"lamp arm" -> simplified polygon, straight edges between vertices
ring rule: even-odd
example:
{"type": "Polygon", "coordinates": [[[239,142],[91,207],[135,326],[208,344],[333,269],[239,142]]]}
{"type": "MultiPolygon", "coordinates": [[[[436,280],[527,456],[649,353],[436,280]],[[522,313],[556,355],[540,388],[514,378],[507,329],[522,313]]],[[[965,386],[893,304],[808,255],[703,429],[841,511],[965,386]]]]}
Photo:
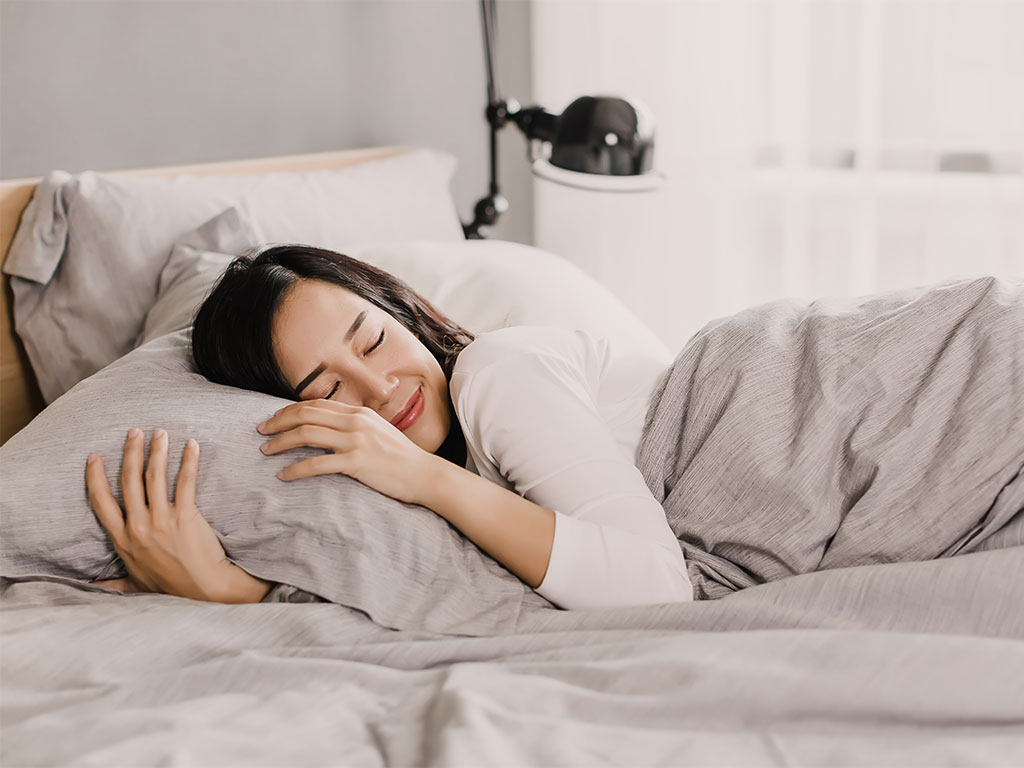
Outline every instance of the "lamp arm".
{"type": "Polygon", "coordinates": [[[508,122],[513,122],[529,140],[551,141],[554,137],[558,116],[553,114],[538,106],[523,109],[515,99],[510,98],[489,103],[484,113],[490,127],[490,181],[489,194],[477,202],[474,211],[474,218],[471,223],[462,225],[466,239],[482,239],[481,227],[494,225],[500,215],[508,210],[508,200],[500,194],[497,177],[497,134],[508,122]]]}
{"type": "Polygon", "coordinates": [[[500,192],[498,181],[497,133],[510,121],[515,123],[527,138],[549,141],[553,138],[557,116],[549,113],[537,106],[522,109],[515,99],[502,99],[496,81],[494,62],[495,36],[495,0],[480,0],[481,16],[487,79],[487,104],[485,116],[490,128],[490,173],[489,194],[478,201],[474,209],[474,219],[468,224],[463,224],[464,236],[468,239],[482,239],[481,228],[493,226],[500,215],[508,210],[508,201],[500,192]]]}
{"type": "Polygon", "coordinates": [[[478,201],[474,209],[474,218],[469,224],[463,223],[464,236],[468,239],[482,239],[481,228],[495,224],[499,215],[508,208],[507,200],[500,195],[497,176],[497,132],[505,122],[504,104],[499,95],[494,72],[493,50],[494,46],[495,11],[494,0],[480,0],[481,18],[487,81],[487,104],[485,115],[490,127],[489,145],[490,151],[490,160],[489,167],[490,175],[489,194],[478,201]]]}
{"type": "Polygon", "coordinates": [[[516,124],[528,139],[549,142],[554,139],[558,116],[553,114],[538,106],[518,110],[509,116],[516,124]]]}

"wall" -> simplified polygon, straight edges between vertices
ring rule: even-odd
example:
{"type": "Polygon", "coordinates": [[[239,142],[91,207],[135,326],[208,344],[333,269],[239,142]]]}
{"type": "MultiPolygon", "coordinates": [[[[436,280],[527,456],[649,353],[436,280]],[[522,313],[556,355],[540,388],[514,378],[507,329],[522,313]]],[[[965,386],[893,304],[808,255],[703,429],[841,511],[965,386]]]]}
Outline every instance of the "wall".
{"type": "MultiPolygon", "coordinates": [[[[105,0],[1,0],[0,5],[0,178],[38,176],[57,168],[73,172],[198,163],[386,144],[417,144],[453,153],[460,163],[451,187],[463,220],[469,220],[475,201],[486,193],[488,180],[488,133],[485,119],[486,81],[478,2],[471,0],[105,0]]],[[[491,236],[532,243],[532,191],[523,140],[510,126],[501,133],[499,179],[511,206],[491,236]]],[[[530,3],[523,0],[498,1],[498,67],[504,92],[530,103],[530,3]]]]}

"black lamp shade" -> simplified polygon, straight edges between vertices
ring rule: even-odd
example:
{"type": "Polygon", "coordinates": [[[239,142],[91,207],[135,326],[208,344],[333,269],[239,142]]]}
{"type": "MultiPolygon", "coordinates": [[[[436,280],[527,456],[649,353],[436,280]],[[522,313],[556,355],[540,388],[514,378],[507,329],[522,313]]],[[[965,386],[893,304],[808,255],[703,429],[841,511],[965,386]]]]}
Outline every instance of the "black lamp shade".
{"type": "Polygon", "coordinates": [[[551,148],[550,164],[564,169],[591,174],[626,176],[643,174],[650,171],[653,162],[654,134],[653,121],[642,105],[635,105],[621,98],[583,96],[570,103],[557,120],[551,148]]]}

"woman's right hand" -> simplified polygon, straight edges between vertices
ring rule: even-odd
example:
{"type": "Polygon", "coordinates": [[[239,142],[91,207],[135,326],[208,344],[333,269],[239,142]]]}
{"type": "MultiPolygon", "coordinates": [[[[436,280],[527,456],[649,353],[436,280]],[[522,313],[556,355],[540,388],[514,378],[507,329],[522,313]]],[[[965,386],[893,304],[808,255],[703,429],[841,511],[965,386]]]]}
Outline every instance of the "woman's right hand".
{"type": "Polygon", "coordinates": [[[101,458],[95,453],[89,455],[86,478],[91,506],[112,540],[129,573],[129,579],[100,584],[124,591],[151,591],[210,601],[218,600],[225,584],[231,581],[231,571],[237,567],[228,560],[218,538],[195,504],[195,489],[198,470],[199,448],[194,439],[187,442],[178,476],[174,503],[169,501],[167,490],[167,466],[168,436],[162,429],[154,430],[149,461],[144,473],[144,439],[140,430],[133,428],[126,439],[121,476],[122,493],[125,505],[124,514],[111,492],[101,458]]]}
{"type": "Polygon", "coordinates": [[[127,593],[147,592],[148,590],[143,589],[129,577],[121,579],[99,580],[89,582],[94,585],[127,593]]]}

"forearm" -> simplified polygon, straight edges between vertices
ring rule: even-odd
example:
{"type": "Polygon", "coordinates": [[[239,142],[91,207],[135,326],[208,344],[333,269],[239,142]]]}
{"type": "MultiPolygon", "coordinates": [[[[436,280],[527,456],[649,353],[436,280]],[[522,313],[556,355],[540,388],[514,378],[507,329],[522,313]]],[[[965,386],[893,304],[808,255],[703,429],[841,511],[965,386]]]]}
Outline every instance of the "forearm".
{"type": "Polygon", "coordinates": [[[551,555],[555,526],[555,513],[440,457],[432,456],[419,503],[443,517],[482,549],[501,563],[534,589],[543,582],[551,555]]]}
{"type": "Polygon", "coordinates": [[[224,560],[221,567],[210,581],[206,589],[206,601],[235,604],[260,602],[273,586],[273,582],[266,581],[253,576],[240,567],[228,560],[224,560]]]}

